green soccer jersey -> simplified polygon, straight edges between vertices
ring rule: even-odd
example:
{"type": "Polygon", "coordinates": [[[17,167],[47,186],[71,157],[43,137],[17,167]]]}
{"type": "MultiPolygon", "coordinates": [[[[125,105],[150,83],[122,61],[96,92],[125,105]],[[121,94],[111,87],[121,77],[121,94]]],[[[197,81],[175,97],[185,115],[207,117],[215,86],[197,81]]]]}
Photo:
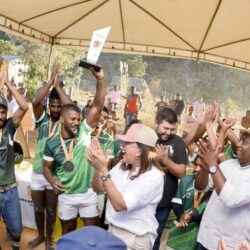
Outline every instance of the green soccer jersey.
{"type": "Polygon", "coordinates": [[[42,172],[43,158],[45,146],[47,140],[49,135],[49,129],[50,129],[50,132],[54,129],[54,126],[58,126],[55,129],[54,134],[57,134],[60,130],[60,124],[57,125],[57,122],[52,122],[52,124],[51,128],[48,127],[50,127],[49,123],[50,121],[50,115],[44,112],[40,119],[36,122],[36,127],[38,130],[38,136],[35,154],[35,158],[33,164],[33,168],[34,172],[41,174],[42,172]]]}
{"type": "Polygon", "coordinates": [[[182,205],[183,211],[187,212],[188,211],[192,208],[193,208],[194,196],[194,181],[195,177],[194,174],[189,174],[191,175],[187,175],[181,178],[181,180],[178,186],[178,188],[175,196],[172,200],[172,202],[174,202],[178,203],[182,205]]]}
{"type": "MultiPolygon", "coordinates": [[[[199,227],[199,223],[194,222],[190,222],[187,227],[173,227],[171,228],[168,240],[167,245],[173,249],[178,250],[197,250],[198,248],[197,238],[199,227]]],[[[194,204],[194,185],[195,175],[193,174],[182,177],[180,182],[178,186],[178,189],[175,196],[172,200],[173,203],[177,203],[182,205],[183,211],[188,212],[193,208],[194,204]]],[[[203,214],[206,204],[205,196],[203,200],[200,204],[197,210],[199,214],[203,214]]]]}
{"type": "Polygon", "coordinates": [[[14,169],[15,162],[15,157],[13,147],[13,140],[16,130],[14,126],[12,117],[8,119],[7,119],[2,128],[0,140],[0,186],[2,186],[12,184],[16,182],[15,174],[14,169]]]}
{"type": "Polygon", "coordinates": [[[234,152],[231,144],[227,145],[225,152],[227,160],[228,159],[236,159],[237,157],[236,153],[234,152]]]}
{"type": "Polygon", "coordinates": [[[110,150],[110,157],[114,158],[114,142],[112,136],[108,134],[108,133],[103,130],[102,130],[98,138],[99,141],[102,147],[103,152],[107,152],[105,151],[110,150]]]}
{"type": "Polygon", "coordinates": [[[73,163],[74,167],[72,171],[65,170],[64,165],[67,161],[62,147],[60,139],[60,135],[58,134],[48,140],[46,144],[43,158],[48,161],[54,161],[54,166],[55,172],[60,182],[64,185],[66,190],[64,194],[70,194],[83,193],[87,192],[88,188],[92,187],[93,169],[88,163],[85,156],[85,149],[90,145],[91,139],[91,133],[93,129],[87,124],[85,120],[80,126],[79,132],[77,136],[71,139],[66,139],[64,140],[67,150],[69,150],[71,140],[74,140],[75,142],[73,150],[73,156],[71,162],[73,163]]]}

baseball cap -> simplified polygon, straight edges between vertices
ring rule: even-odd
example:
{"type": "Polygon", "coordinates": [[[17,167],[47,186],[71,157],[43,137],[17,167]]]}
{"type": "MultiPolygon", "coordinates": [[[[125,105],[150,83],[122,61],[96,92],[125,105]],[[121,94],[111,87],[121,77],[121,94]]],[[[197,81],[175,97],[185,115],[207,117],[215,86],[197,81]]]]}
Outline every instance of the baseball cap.
{"type": "Polygon", "coordinates": [[[93,226],[89,226],[83,228],[79,230],[74,231],[64,235],[58,240],[56,246],[56,250],[67,250],[71,249],[76,250],[114,250],[112,249],[121,250],[126,250],[127,248],[126,244],[120,239],[112,234],[99,227],[93,226]]]}
{"type": "Polygon", "coordinates": [[[130,127],[125,135],[117,135],[116,137],[121,140],[125,142],[136,142],[141,143],[148,146],[153,147],[156,145],[156,140],[157,142],[158,137],[156,133],[153,129],[148,126],[141,124],[137,124],[139,123],[135,124],[134,124],[130,127]]]}
{"type": "Polygon", "coordinates": [[[8,108],[8,106],[7,101],[4,97],[0,96],[0,105],[4,106],[4,107],[8,108]]]}

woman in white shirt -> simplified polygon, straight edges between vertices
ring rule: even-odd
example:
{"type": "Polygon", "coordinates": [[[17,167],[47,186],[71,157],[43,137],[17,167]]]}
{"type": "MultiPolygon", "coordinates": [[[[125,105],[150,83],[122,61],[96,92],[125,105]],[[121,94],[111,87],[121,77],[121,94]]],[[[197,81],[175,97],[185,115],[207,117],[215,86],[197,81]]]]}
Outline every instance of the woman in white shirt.
{"type": "Polygon", "coordinates": [[[106,191],[108,198],[106,210],[106,218],[109,224],[109,231],[124,241],[127,245],[129,249],[142,249],[146,250],[152,249],[152,247],[157,235],[156,231],[158,226],[157,220],[155,218],[155,212],[157,205],[162,198],[164,181],[164,175],[158,168],[155,159],[154,147],[158,138],[154,130],[143,124],[135,124],[130,127],[125,136],[124,134],[116,137],[124,142],[122,150],[123,158],[112,170],[108,171],[108,153],[104,154],[98,141],[94,139],[91,144],[86,153],[87,158],[94,169],[93,189],[97,192],[106,191]]]}

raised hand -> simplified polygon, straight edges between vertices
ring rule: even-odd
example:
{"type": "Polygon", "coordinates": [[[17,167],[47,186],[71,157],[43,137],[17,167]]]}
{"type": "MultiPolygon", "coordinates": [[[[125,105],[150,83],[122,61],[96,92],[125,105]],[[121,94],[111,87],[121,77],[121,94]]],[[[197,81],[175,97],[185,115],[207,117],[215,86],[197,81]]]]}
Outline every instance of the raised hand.
{"type": "Polygon", "coordinates": [[[215,120],[216,114],[216,112],[214,106],[210,105],[209,105],[205,112],[205,116],[204,118],[206,123],[212,122],[211,123],[215,120]]]}
{"type": "Polygon", "coordinates": [[[59,76],[60,75],[56,74],[54,79],[53,86],[56,88],[60,87],[60,81],[59,76]]]}
{"type": "Polygon", "coordinates": [[[236,121],[236,118],[227,118],[222,122],[219,118],[217,121],[219,125],[220,125],[222,130],[226,131],[234,125],[236,121]]]}
{"type": "Polygon", "coordinates": [[[104,73],[102,69],[98,72],[93,69],[91,69],[92,74],[93,74],[97,81],[98,80],[103,80],[104,78],[104,73]]]}
{"type": "Polygon", "coordinates": [[[108,157],[110,152],[111,151],[107,150],[106,153],[103,153],[101,146],[97,138],[93,138],[91,144],[86,150],[86,157],[88,161],[98,172],[102,172],[106,170],[107,170],[108,161],[108,157]]]}
{"type": "Polygon", "coordinates": [[[220,150],[222,146],[220,145],[216,146],[215,150],[211,148],[211,147],[208,143],[201,139],[200,141],[199,139],[198,149],[199,147],[199,153],[198,153],[200,158],[202,162],[201,166],[203,169],[208,171],[209,167],[213,165],[217,165],[219,158],[220,150]]]}
{"type": "Polygon", "coordinates": [[[61,65],[59,64],[54,64],[52,67],[52,73],[51,78],[53,82],[54,82],[54,81],[56,77],[57,74],[58,76],[61,68],[61,65]]]}

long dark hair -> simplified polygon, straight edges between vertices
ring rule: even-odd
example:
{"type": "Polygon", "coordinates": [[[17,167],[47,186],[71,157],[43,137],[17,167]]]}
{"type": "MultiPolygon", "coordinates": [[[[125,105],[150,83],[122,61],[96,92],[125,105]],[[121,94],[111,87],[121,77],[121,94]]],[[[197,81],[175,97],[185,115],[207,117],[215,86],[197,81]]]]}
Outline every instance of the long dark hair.
{"type": "MultiPolygon", "coordinates": [[[[135,175],[131,175],[130,178],[132,180],[138,177],[144,173],[151,170],[152,166],[154,166],[158,168],[159,169],[161,169],[160,163],[157,160],[156,152],[154,147],[151,147],[144,144],[138,143],[137,144],[141,150],[140,161],[140,167],[139,172],[135,175]]],[[[133,167],[132,166],[131,164],[126,164],[124,161],[120,166],[122,170],[129,170],[133,167]]]]}

